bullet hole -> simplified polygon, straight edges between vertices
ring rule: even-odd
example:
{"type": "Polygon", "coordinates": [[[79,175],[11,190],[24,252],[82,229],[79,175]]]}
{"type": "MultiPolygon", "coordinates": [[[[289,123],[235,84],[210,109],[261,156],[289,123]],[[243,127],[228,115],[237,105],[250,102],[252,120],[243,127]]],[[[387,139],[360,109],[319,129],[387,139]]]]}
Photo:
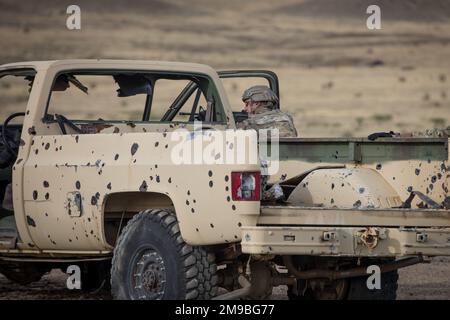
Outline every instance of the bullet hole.
{"type": "Polygon", "coordinates": [[[333,203],[335,202],[333,198],[331,198],[331,202],[330,200],[331,204],[335,204],[333,203]]]}
{"type": "Polygon", "coordinates": [[[137,159],[134,159],[133,162],[133,163],[137,163],[136,162],[137,159]]]}
{"type": "Polygon", "coordinates": [[[119,131],[120,131],[118,127],[115,127],[113,131],[113,133],[119,133],[119,131]]]}
{"type": "Polygon", "coordinates": [[[230,202],[231,200],[230,196],[227,196],[227,201],[230,202]]]}
{"type": "Polygon", "coordinates": [[[431,181],[433,183],[435,183],[437,179],[437,177],[436,176],[432,176],[431,181]]]}
{"type": "Polygon", "coordinates": [[[48,213],[45,213],[45,216],[48,217],[48,213]]]}
{"type": "Polygon", "coordinates": [[[333,182],[331,185],[331,189],[334,189],[335,185],[333,182]]]}
{"type": "Polygon", "coordinates": [[[115,161],[117,161],[119,157],[119,154],[116,154],[114,158],[115,161]]]}
{"type": "Polygon", "coordinates": [[[37,156],[38,153],[38,149],[35,149],[35,153],[37,156]]]}
{"type": "Polygon", "coordinates": [[[25,141],[22,139],[20,139],[20,144],[18,145],[23,146],[25,145],[25,141]]]}
{"type": "Polygon", "coordinates": [[[408,192],[412,192],[413,191],[413,187],[411,186],[410,185],[407,189],[408,192]]]}
{"type": "Polygon", "coordinates": [[[144,192],[147,191],[147,186],[148,188],[146,181],[144,180],[141,185],[139,189],[140,192],[144,192]]]}
{"type": "Polygon", "coordinates": [[[31,135],[35,135],[36,133],[35,127],[33,126],[29,128],[28,129],[28,133],[31,135]]]}
{"type": "Polygon", "coordinates": [[[382,165],[381,164],[377,164],[376,166],[376,170],[381,170],[382,169],[382,165]]]}
{"type": "Polygon", "coordinates": [[[80,190],[81,186],[80,181],[76,181],[75,186],[77,190],[80,190]]]}
{"type": "Polygon", "coordinates": [[[443,202],[443,205],[446,210],[450,209],[450,196],[448,198],[447,196],[443,202]]]}
{"type": "Polygon", "coordinates": [[[159,142],[155,142],[155,147],[158,147],[159,146],[159,142]]]}
{"type": "Polygon", "coordinates": [[[236,206],[234,205],[232,205],[232,210],[236,210],[236,206]]]}
{"type": "Polygon", "coordinates": [[[27,116],[30,112],[31,111],[27,110],[26,114],[27,116]]]}
{"type": "Polygon", "coordinates": [[[209,186],[212,187],[213,187],[213,181],[209,181],[209,186]]]}
{"type": "Polygon", "coordinates": [[[131,145],[131,155],[133,156],[137,151],[139,147],[140,146],[136,143],[133,143],[132,147],[131,145]]]}
{"type": "Polygon", "coordinates": [[[153,180],[153,176],[151,176],[149,177],[151,181],[153,180]]]}
{"type": "Polygon", "coordinates": [[[91,220],[88,216],[88,222],[91,222],[91,220]]]}
{"type": "Polygon", "coordinates": [[[432,190],[433,190],[434,186],[433,184],[429,184],[429,189],[432,190]]]}
{"type": "Polygon", "coordinates": [[[353,208],[359,208],[361,205],[362,204],[360,200],[358,200],[353,204],[353,208]]]}
{"type": "Polygon", "coordinates": [[[189,205],[190,203],[187,199],[186,201],[186,205],[189,205]]]}
{"type": "Polygon", "coordinates": [[[229,191],[229,187],[227,185],[225,188],[226,191],[229,191]]]}
{"type": "Polygon", "coordinates": [[[196,203],[196,201],[197,200],[193,199],[193,203],[196,203]]]}
{"type": "Polygon", "coordinates": [[[214,225],[211,223],[210,222],[210,227],[213,228],[214,228],[214,225]]]}
{"type": "Polygon", "coordinates": [[[302,186],[304,188],[306,188],[306,184],[304,182],[302,186]]]}
{"type": "Polygon", "coordinates": [[[38,193],[35,189],[33,192],[33,198],[35,201],[38,197],[38,193]]]}
{"type": "Polygon", "coordinates": [[[72,239],[69,238],[68,241],[71,242],[72,242],[72,239]]]}
{"type": "Polygon", "coordinates": [[[77,144],[79,140],[79,136],[77,135],[76,134],[75,139],[75,140],[77,144]]]}
{"type": "Polygon", "coordinates": [[[61,147],[60,145],[59,150],[62,150],[62,146],[61,147]]]}
{"type": "Polygon", "coordinates": [[[195,212],[194,208],[191,208],[191,213],[195,213],[195,212]]]}
{"type": "Polygon", "coordinates": [[[49,186],[49,185],[48,181],[43,181],[43,184],[44,188],[48,188],[49,186]]]}
{"type": "Polygon", "coordinates": [[[397,178],[393,177],[391,178],[394,180],[397,178]]]}
{"type": "Polygon", "coordinates": [[[96,205],[97,203],[97,198],[94,196],[92,196],[91,199],[91,205],[96,205]]]}
{"type": "Polygon", "coordinates": [[[360,187],[362,188],[358,188],[360,189],[358,190],[360,194],[364,193],[365,189],[366,188],[360,187]]]}
{"type": "Polygon", "coordinates": [[[227,174],[225,177],[225,182],[228,182],[229,181],[229,177],[227,174]]]}
{"type": "Polygon", "coordinates": [[[156,182],[159,183],[160,182],[160,178],[159,175],[156,175],[156,182]]]}
{"type": "Polygon", "coordinates": [[[188,190],[187,193],[187,195],[190,195],[190,190],[188,190]]]}
{"type": "Polygon", "coordinates": [[[155,163],[155,169],[159,168],[158,167],[157,163],[156,165],[155,163]]]}
{"type": "Polygon", "coordinates": [[[240,222],[238,222],[238,227],[241,227],[242,225],[242,223],[240,222]]]}
{"type": "Polygon", "coordinates": [[[199,230],[200,229],[196,228],[196,231],[199,232],[199,230]]]}
{"type": "Polygon", "coordinates": [[[431,163],[431,159],[427,159],[427,163],[430,164],[431,163]]]}
{"type": "Polygon", "coordinates": [[[211,170],[208,171],[208,176],[211,177],[212,177],[213,174],[211,170]]]}
{"type": "Polygon", "coordinates": [[[168,144],[166,144],[165,146],[166,150],[168,148],[168,144]]]}
{"type": "Polygon", "coordinates": [[[341,187],[344,187],[344,183],[343,184],[342,182],[341,187]]]}
{"type": "Polygon", "coordinates": [[[173,182],[172,181],[171,177],[169,177],[168,182],[169,183],[173,182]]]}
{"type": "Polygon", "coordinates": [[[107,185],[107,189],[111,190],[112,188],[111,183],[110,181],[107,185]]]}
{"type": "Polygon", "coordinates": [[[165,131],[163,134],[164,139],[167,135],[167,133],[165,131]]]}
{"type": "Polygon", "coordinates": [[[49,193],[46,193],[45,195],[45,199],[48,200],[49,198],[49,193]]]}
{"type": "Polygon", "coordinates": [[[90,232],[92,235],[94,233],[92,229],[90,232]]]}
{"type": "Polygon", "coordinates": [[[439,174],[438,172],[437,177],[439,180],[442,178],[442,174],[440,173],[439,174]]]}
{"type": "Polygon", "coordinates": [[[31,143],[31,145],[34,145],[34,140],[32,140],[31,143]]]}
{"type": "Polygon", "coordinates": [[[420,174],[420,169],[416,168],[415,170],[415,174],[418,175],[420,174]]]}
{"type": "Polygon", "coordinates": [[[28,215],[27,216],[27,223],[29,226],[36,227],[36,224],[34,220],[28,215]]]}

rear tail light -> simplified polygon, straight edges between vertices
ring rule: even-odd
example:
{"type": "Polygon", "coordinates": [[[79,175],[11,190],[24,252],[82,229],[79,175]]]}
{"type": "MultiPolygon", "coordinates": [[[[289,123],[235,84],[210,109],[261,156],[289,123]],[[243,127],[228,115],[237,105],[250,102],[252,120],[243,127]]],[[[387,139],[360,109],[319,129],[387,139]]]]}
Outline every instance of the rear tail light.
{"type": "Polygon", "coordinates": [[[232,179],[232,183],[231,187],[232,191],[232,197],[233,201],[259,201],[261,197],[260,196],[261,189],[260,182],[260,172],[232,172],[231,175],[232,179]]]}

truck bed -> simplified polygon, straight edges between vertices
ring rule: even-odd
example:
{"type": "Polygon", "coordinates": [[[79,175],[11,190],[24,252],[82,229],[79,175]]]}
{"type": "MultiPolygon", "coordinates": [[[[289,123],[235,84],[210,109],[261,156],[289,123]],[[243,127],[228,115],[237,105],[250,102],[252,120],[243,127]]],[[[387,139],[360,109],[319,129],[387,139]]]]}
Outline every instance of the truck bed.
{"type": "Polygon", "coordinates": [[[450,256],[450,210],[410,209],[346,209],[292,206],[263,206],[256,226],[242,226],[242,252],[252,254],[299,255],[317,255],[363,257],[394,257],[415,255],[434,256],[450,256]]]}

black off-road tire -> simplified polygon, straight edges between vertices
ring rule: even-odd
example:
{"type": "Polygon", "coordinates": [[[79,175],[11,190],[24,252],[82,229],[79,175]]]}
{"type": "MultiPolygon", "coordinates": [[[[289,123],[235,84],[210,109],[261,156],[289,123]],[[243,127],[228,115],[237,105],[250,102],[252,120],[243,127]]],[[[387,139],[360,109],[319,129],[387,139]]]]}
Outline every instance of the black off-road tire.
{"type": "Polygon", "coordinates": [[[381,288],[372,290],[368,289],[366,283],[368,276],[361,277],[355,278],[350,278],[347,300],[395,300],[398,287],[398,273],[396,269],[395,271],[387,272],[381,274],[381,288]]]}
{"type": "Polygon", "coordinates": [[[217,268],[214,260],[214,255],[208,253],[201,247],[194,247],[185,243],[181,235],[175,214],[169,210],[156,209],[142,211],[134,216],[127,224],[120,236],[115,247],[112,261],[111,274],[111,291],[114,299],[167,299],[171,300],[180,299],[209,299],[215,296],[217,291],[217,268]],[[147,295],[142,295],[142,289],[132,283],[136,281],[131,274],[138,264],[145,265],[149,262],[143,259],[150,254],[141,255],[142,250],[150,250],[152,258],[158,262],[149,264],[149,268],[144,273],[150,272],[151,282],[143,281],[146,288],[149,282],[153,288],[157,284],[156,295],[153,290],[147,295]],[[164,283],[159,280],[154,282],[155,278],[164,279],[164,283]],[[158,289],[161,285],[164,289],[158,289]],[[144,258],[138,260],[140,256],[144,258]]]}

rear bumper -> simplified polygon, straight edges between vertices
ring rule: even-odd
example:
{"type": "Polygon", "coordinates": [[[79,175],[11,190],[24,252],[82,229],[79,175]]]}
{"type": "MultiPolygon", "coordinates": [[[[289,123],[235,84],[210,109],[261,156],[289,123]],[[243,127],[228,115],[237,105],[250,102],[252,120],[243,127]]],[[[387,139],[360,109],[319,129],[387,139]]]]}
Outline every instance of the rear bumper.
{"type": "Polygon", "coordinates": [[[258,226],[256,227],[242,227],[242,240],[241,244],[243,253],[252,254],[301,255],[318,255],[364,257],[378,257],[422,255],[427,256],[450,256],[450,227],[415,228],[411,227],[336,227],[322,226],[306,227],[258,226]]]}

